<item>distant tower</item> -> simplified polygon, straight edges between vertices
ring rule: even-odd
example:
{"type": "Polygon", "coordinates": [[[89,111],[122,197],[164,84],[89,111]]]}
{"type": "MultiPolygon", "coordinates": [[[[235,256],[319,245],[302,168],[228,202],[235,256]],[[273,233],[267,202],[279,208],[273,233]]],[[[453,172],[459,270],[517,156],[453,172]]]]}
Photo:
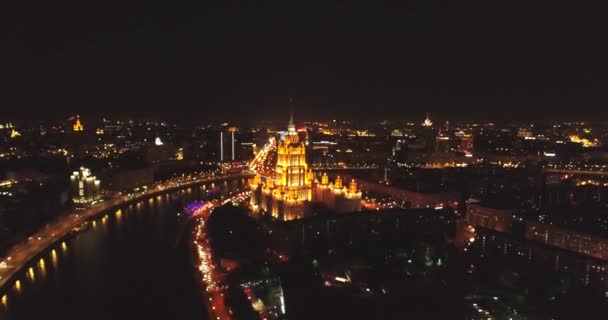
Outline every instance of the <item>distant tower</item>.
{"type": "Polygon", "coordinates": [[[424,140],[425,148],[425,152],[431,153],[436,151],[437,131],[433,126],[433,122],[431,120],[428,112],[424,121],[421,125],[422,126],[421,135],[424,140]]]}
{"type": "Polygon", "coordinates": [[[422,122],[422,126],[427,127],[432,127],[433,125],[433,123],[430,118],[430,114],[428,113],[427,112],[426,117],[423,123],[422,122]]]}
{"type": "Polygon", "coordinates": [[[76,117],[76,121],[73,126],[73,130],[74,132],[78,132],[83,131],[84,128],[80,120],[80,118],[78,114],[76,117]]]}
{"type": "Polygon", "coordinates": [[[234,136],[237,129],[236,127],[231,127],[227,130],[231,133],[231,160],[234,161],[235,161],[235,138],[234,136]]]}

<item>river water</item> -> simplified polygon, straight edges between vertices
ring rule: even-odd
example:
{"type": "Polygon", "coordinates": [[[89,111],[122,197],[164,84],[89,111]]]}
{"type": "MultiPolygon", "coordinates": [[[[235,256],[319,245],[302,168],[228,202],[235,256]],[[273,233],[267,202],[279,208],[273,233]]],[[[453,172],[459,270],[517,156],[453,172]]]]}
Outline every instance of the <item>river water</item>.
{"type": "Polygon", "coordinates": [[[42,260],[37,259],[18,277],[19,281],[6,291],[6,302],[0,305],[0,319],[199,319],[208,319],[202,299],[201,288],[195,276],[189,242],[190,229],[185,226],[182,210],[184,205],[205,195],[205,190],[195,189],[159,197],[124,208],[119,212],[113,211],[91,223],[91,228],[51,248],[42,256],[42,260]]]}

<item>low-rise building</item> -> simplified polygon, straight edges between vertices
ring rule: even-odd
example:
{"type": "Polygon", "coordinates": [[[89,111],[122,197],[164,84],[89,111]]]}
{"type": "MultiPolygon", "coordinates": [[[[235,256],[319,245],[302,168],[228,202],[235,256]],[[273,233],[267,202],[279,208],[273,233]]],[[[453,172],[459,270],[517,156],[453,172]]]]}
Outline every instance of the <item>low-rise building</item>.
{"type": "Polygon", "coordinates": [[[526,222],[525,239],[532,240],[551,246],[559,248],[580,254],[604,260],[608,260],[608,238],[592,235],[574,231],[564,228],[558,226],[545,224],[538,222],[526,222]]]}
{"type": "Polygon", "coordinates": [[[511,232],[513,219],[513,210],[509,209],[498,209],[485,206],[478,203],[467,203],[466,217],[467,221],[470,225],[500,232],[511,232]]]}

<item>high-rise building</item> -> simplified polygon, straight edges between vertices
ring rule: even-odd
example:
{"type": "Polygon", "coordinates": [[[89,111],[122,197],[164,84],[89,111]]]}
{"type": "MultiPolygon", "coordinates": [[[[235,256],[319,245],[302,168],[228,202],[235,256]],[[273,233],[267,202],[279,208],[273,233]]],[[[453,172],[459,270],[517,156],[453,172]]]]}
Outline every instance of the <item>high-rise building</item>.
{"type": "Polygon", "coordinates": [[[273,217],[285,220],[290,220],[303,217],[305,202],[311,201],[312,197],[312,172],[308,170],[308,165],[306,161],[306,151],[304,143],[300,142],[293,119],[293,113],[288,126],[287,134],[277,143],[277,160],[275,168],[275,177],[273,183],[268,183],[265,185],[264,192],[271,195],[273,200],[271,208],[262,208],[268,211],[270,211],[273,217]]]}
{"type": "Polygon", "coordinates": [[[242,139],[242,134],[239,128],[233,126],[227,128],[225,123],[219,130],[219,155],[217,158],[220,162],[229,161],[235,161],[242,160],[248,158],[242,151],[242,144],[240,143],[236,144],[242,139]]]}
{"type": "Polygon", "coordinates": [[[78,171],[74,171],[70,178],[71,188],[73,200],[79,210],[85,209],[101,199],[100,180],[96,179],[88,168],[81,167],[78,171]]]}
{"type": "Polygon", "coordinates": [[[274,179],[268,177],[264,184],[261,177],[257,176],[249,182],[253,192],[252,193],[251,203],[253,207],[269,213],[275,218],[282,220],[291,220],[301,218],[308,212],[310,201],[321,202],[339,211],[359,211],[361,207],[361,193],[357,188],[356,182],[352,181],[349,187],[342,187],[342,180],[338,177],[335,184],[330,184],[327,175],[323,176],[320,184],[316,181],[313,173],[308,167],[306,159],[306,144],[301,141],[295,126],[292,112],[287,131],[278,142],[276,148],[277,158],[274,179]],[[313,200],[313,190],[318,197],[313,200]]]}

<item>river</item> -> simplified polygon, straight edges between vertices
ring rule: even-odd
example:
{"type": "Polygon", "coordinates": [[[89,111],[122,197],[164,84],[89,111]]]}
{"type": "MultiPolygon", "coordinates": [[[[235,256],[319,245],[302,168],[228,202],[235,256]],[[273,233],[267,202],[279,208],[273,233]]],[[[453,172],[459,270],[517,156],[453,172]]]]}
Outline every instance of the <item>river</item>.
{"type": "MultiPolygon", "coordinates": [[[[113,211],[91,223],[89,229],[50,248],[41,258],[34,261],[17,277],[18,281],[8,289],[0,307],[0,319],[176,319],[208,319],[201,293],[201,287],[194,272],[189,233],[183,221],[183,206],[187,203],[201,198],[206,192],[194,186],[191,190],[158,197],[122,209],[118,212],[113,211]]],[[[235,190],[237,186],[224,184],[224,190],[235,190]]]]}

